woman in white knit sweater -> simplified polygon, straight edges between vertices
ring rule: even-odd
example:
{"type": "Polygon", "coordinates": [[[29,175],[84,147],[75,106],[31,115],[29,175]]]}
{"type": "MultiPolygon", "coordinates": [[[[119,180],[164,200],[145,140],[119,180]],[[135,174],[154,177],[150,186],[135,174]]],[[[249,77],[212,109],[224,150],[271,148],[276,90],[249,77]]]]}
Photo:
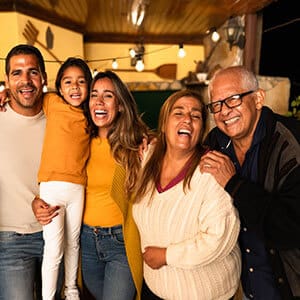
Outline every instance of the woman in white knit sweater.
{"type": "Polygon", "coordinates": [[[240,226],[238,215],[232,204],[231,198],[209,173],[200,173],[198,165],[201,156],[206,150],[201,146],[206,126],[206,109],[201,96],[195,91],[184,90],[172,94],[163,105],[160,114],[157,140],[155,145],[149,147],[143,162],[144,166],[141,174],[136,193],[136,201],[133,207],[133,214],[140,233],[144,262],[145,293],[143,299],[202,300],[222,299],[227,300],[234,296],[238,287],[241,268],[240,252],[237,242],[240,226]]]}

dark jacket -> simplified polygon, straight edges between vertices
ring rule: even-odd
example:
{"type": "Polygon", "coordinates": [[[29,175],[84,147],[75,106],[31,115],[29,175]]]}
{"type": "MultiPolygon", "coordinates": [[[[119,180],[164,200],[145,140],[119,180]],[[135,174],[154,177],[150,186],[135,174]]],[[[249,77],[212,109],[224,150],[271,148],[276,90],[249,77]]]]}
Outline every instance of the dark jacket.
{"type": "MultiPolygon", "coordinates": [[[[269,256],[275,279],[281,295],[284,300],[293,298],[291,292],[300,297],[300,190],[300,122],[292,118],[285,117],[275,114],[268,107],[264,108],[266,134],[260,145],[258,159],[258,184],[234,174],[225,187],[232,196],[236,207],[245,225],[255,231],[265,242],[265,246],[269,256]],[[285,269],[282,261],[289,262],[294,271],[285,263],[285,269]],[[296,278],[290,278],[296,274],[296,278]]],[[[206,142],[211,149],[220,151],[225,138],[229,139],[217,128],[213,128],[207,137],[206,142]]]]}

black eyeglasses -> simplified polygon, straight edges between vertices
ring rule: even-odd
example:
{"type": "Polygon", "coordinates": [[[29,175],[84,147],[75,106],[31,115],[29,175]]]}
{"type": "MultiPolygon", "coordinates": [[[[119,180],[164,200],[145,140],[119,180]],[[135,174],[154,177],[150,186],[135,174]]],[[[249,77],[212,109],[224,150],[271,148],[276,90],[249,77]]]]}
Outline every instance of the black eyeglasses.
{"type": "Polygon", "coordinates": [[[225,99],[209,103],[207,106],[209,109],[211,113],[215,114],[221,111],[222,109],[223,104],[225,103],[228,108],[234,108],[239,106],[242,102],[242,98],[254,92],[254,90],[252,90],[242,93],[233,95],[226,98],[225,99]]]}

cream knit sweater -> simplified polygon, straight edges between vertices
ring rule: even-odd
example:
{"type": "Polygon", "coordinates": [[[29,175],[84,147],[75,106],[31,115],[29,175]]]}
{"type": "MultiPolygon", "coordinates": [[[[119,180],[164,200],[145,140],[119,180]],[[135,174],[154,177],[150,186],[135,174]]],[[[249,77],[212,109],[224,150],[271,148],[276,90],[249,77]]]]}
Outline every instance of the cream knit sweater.
{"type": "Polygon", "coordinates": [[[191,182],[191,189],[184,195],[182,181],[161,194],[156,191],[151,203],[147,205],[149,197],[144,197],[141,202],[133,204],[133,215],[140,233],[142,250],[147,246],[167,247],[167,265],[157,270],[152,269],[144,263],[144,277],[147,284],[154,293],[163,299],[182,300],[202,300],[222,299],[227,300],[234,294],[238,287],[241,269],[240,253],[237,241],[240,225],[238,215],[232,203],[231,198],[209,173],[201,174],[197,168],[191,182]]]}

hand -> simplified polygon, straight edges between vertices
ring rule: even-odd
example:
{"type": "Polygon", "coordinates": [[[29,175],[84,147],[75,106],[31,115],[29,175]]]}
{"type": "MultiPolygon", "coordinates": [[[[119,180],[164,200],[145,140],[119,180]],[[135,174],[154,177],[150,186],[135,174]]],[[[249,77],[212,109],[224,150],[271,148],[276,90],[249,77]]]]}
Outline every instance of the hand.
{"type": "Polygon", "coordinates": [[[6,111],[5,104],[5,103],[9,101],[8,97],[9,95],[9,91],[8,89],[4,89],[1,93],[0,91],[0,113],[1,111],[4,112],[6,111]]]}
{"type": "Polygon", "coordinates": [[[52,219],[58,215],[59,206],[51,206],[48,204],[43,200],[36,196],[32,202],[32,209],[36,218],[41,225],[45,225],[50,223],[51,221],[52,223],[52,219]]]}
{"type": "Polygon", "coordinates": [[[223,154],[220,152],[213,150],[214,151],[210,151],[201,157],[200,164],[199,163],[200,171],[202,172],[206,172],[212,174],[218,183],[224,188],[232,176],[235,175],[236,171],[234,165],[231,160],[228,156],[223,154]]]}
{"type": "Polygon", "coordinates": [[[152,268],[153,269],[158,269],[165,265],[166,265],[166,248],[162,248],[151,246],[147,247],[146,247],[143,254],[143,258],[146,264],[152,268]]]}

